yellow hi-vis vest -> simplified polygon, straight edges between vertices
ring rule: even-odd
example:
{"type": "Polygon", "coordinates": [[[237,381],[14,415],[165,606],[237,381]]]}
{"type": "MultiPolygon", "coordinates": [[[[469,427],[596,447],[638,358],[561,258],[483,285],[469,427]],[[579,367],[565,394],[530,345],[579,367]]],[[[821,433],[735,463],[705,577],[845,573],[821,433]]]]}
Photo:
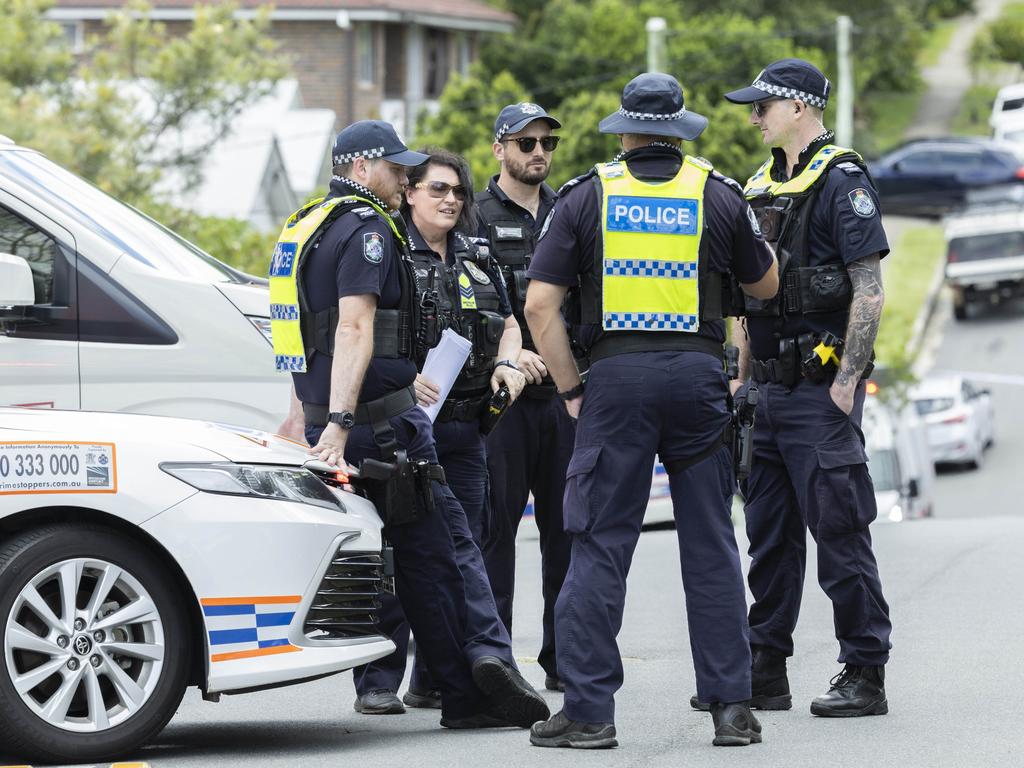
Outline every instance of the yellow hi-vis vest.
{"type": "Polygon", "coordinates": [[[786,196],[794,197],[806,193],[838,158],[855,159],[863,166],[863,161],[857,151],[829,144],[820,148],[796,177],[782,181],[773,181],[771,173],[774,163],[774,154],[748,179],[744,189],[744,195],[749,199],[765,195],[773,197],[786,196]]]}
{"type": "Polygon", "coordinates": [[[314,199],[289,217],[282,230],[275,248],[270,266],[269,277],[271,330],[276,370],[290,372],[306,372],[306,346],[303,340],[300,315],[301,275],[300,264],[310,247],[318,241],[320,235],[337,217],[356,204],[368,206],[378,213],[390,226],[398,241],[404,241],[391,216],[369,199],[353,195],[314,199]]]}
{"type": "Polygon", "coordinates": [[[595,167],[601,180],[602,194],[601,224],[603,241],[602,301],[602,328],[607,331],[675,331],[693,333],[698,332],[700,315],[699,252],[704,222],[703,190],[712,166],[704,160],[687,156],[674,179],[658,183],[643,182],[632,176],[626,164],[621,162],[599,164],[595,167]]]}

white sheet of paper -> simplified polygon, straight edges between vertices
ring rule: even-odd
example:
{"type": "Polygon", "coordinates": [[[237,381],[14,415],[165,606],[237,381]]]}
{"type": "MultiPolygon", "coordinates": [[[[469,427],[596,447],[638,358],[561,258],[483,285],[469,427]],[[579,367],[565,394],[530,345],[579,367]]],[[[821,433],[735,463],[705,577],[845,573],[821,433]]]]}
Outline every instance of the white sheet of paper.
{"type": "Polygon", "coordinates": [[[471,350],[471,343],[449,328],[444,331],[440,343],[428,352],[422,372],[423,376],[438,385],[440,389],[440,398],[433,406],[420,406],[433,422],[465,363],[471,350]]]}

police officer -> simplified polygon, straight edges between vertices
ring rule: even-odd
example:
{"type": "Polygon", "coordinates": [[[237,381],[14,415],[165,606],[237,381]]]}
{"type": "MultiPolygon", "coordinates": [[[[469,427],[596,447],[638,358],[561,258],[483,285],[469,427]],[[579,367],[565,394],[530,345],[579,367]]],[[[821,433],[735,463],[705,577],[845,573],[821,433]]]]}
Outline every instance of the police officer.
{"type": "Polygon", "coordinates": [[[570,546],[562,522],[562,500],[575,429],[555,391],[554,384],[530,336],[523,313],[527,284],[526,274],[541,226],[554,206],[555,192],[545,183],[559,138],[551,132],[562,124],[536,104],[526,102],[507,105],[496,117],[493,150],[501,171],[491,179],[486,190],[476,196],[476,209],[480,219],[480,235],[489,239],[492,255],[500,266],[522,335],[523,349],[517,361],[530,382],[515,405],[488,438],[487,453],[490,478],[491,515],[483,554],[501,619],[511,633],[516,559],[516,534],[531,492],[533,496],[534,518],[539,531],[542,562],[543,632],[538,662],[546,673],[545,686],[551,690],[564,690],[557,671],[553,609],[569,564],[570,546]]]}
{"type": "Polygon", "coordinates": [[[728,389],[723,364],[723,295],[730,272],[750,295],[769,299],[778,289],[774,257],[761,237],[737,184],[714,172],[706,160],[682,155],[679,140],[695,140],[705,128],[707,119],[686,109],[680,84],[668,74],[647,73],[626,85],[619,110],[600,122],[600,131],[619,135],[625,152],[615,162],[601,164],[564,187],[530,265],[526,314],[532,334],[571,416],[578,419],[575,447],[566,479],[565,522],[572,544],[571,565],[556,605],[558,667],[566,686],[563,711],[531,729],[531,743],[544,747],[614,747],[614,692],[621,686],[623,670],[615,638],[621,626],[627,574],[648,501],[655,455],[660,456],[669,473],[698,689],[712,703],[716,745],[746,745],[761,740],[760,725],[749,711],[750,665],[743,581],[730,511],[734,482],[729,436],[728,389]],[[559,309],[568,287],[577,285],[581,341],[589,346],[591,366],[585,389],[576,370],[559,309]]]}
{"type": "Polygon", "coordinates": [[[754,466],[745,487],[747,530],[752,560],[748,579],[754,602],[748,614],[753,655],[753,705],[766,709],[790,709],[791,699],[786,671],[803,590],[807,529],[817,543],[818,581],[833,603],[834,623],[844,670],[833,679],[829,691],[812,702],[811,712],[822,717],[885,714],[884,668],[889,656],[891,626],[868,527],[877,514],[860,425],[868,370],[884,302],[880,260],[889,250],[880,219],[876,192],[858,153],[834,145],[834,134],[823,127],[822,116],[831,90],[829,80],[813,65],[797,58],[771,63],[750,86],[725,95],[730,102],[752,105],[751,123],[758,127],[772,155],[747,182],[745,191],[778,255],[783,289],[770,302],[749,302],[745,326],[733,334],[741,346],[741,370],[760,390],[754,433],[754,466]]]}
{"type": "MultiPolygon", "coordinates": [[[[522,343],[519,328],[509,306],[503,282],[487,248],[464,234],[476,229],[472,206],[472,179],[465,160],[449,151],[426,150],[428,161],[410,171],[401,211],[408,226],[408,237],[421,306],[428,305],[441,327],[449,327],[471,342],[470,353],[446,400],[440,406],[434,426],[437,455],[459,505],[448,508],[458,561],[466,583],[467,611],[466,651],[470,661],[485,656],[494,656],[514,667],[510,636],[498,616],[478,544],[487,508],[487,465],[481,419],[493,392],[506,386],[513,401],[525,386],[525,378],[512,361],[517,358],[522,343]]],[[[354,670],[357,694],[356,710],[365,714],[394,714],[404,711],[404,706],[440,708],[441,696],[418,647],[408,691],[400,701],[396,694],[405,672],[410,629],[395,598],[384,595],[380,627],[397,644],[395,653],[354,670]]],[[[418,373],[414,384],[420,404],[428,407],[437,404],[440,394],[437,383],[418,373]]],[[[421,368],[428,349],[421,347],[416,354],[421,368]]]]}
{"type": "Polygon", "coordinates": [[[491,655],[469,660],[465,649],[467,586],[457,560],[448,506],[458,506],[437,463],[430,420],[414,401],[415,344],[433,344],[416,302],[414,273],[402,220],[390,215],[399,205],[407,181],[406,168],[423,163],[427,156],[408,150],[388,123],[362,120],[339,132],[333,151],[335,172],[327,199],[308,204],[287,220],[271,264],[271,319],[277,368],[292,371],[296,402],[300,402],[312,455],[344,469],[368,458],[394,463],[395,469],[380,495],[386,535],[395,549],[397,595],[443,693],[442,725],[456,729],[500,724],[526,726],[548,712],[545,703],[511,665],[491,655]]]}

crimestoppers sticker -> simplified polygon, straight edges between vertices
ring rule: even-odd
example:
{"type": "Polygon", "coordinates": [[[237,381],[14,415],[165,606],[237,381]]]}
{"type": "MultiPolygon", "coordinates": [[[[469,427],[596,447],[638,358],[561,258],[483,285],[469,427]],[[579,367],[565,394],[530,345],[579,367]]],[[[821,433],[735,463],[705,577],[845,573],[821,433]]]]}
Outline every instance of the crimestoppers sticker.
{"type": "Polygon", "coordinates": [[[25,494],[88,493],[117,493],[116,446],[112,443],[62,442],[27,442],[0,442],[0,495],[25,494]]]}

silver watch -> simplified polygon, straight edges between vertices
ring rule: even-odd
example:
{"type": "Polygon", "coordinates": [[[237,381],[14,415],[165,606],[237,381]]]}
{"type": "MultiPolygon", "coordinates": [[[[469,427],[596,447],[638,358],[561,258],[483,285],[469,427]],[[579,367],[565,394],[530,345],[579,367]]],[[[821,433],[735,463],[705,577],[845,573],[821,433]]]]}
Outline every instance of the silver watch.
{"type": "Polygon", "coordinates": [[[521,371],[520,366],[515,362],[509,359],[504,359],[496,362],[494,366],[495,369],[501,366],[507,366],[517,371],[521,371]]]}

